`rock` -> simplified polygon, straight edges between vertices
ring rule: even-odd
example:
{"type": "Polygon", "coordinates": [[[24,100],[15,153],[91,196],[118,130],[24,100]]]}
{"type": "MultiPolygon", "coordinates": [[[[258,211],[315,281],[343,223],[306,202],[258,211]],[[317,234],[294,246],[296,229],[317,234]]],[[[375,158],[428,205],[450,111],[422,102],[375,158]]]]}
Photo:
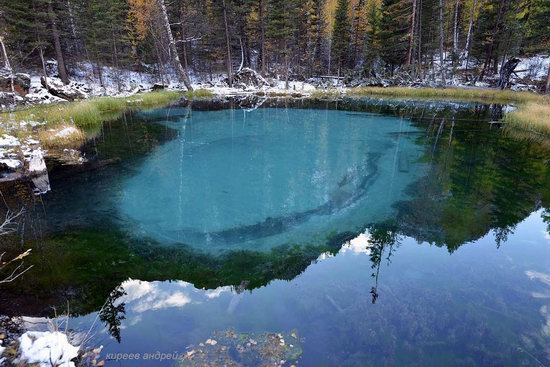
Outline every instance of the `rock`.
{"type": "Polygon", "coordinates": [[[30,158],[28,167],[28,171],[32,174],[36,174],[44,172],[47,170],[46,165],[42,151],[39,149],[33,151],[30,158]]]}
{"type": "Polygon", "coordinates": [[[29,75],[22,73],[13,73],[9,70],[5,68],[0,68],[0,91],[7,92],[14,92],[21,96],[25,96],[29,91],[31,84],[31,80],[29,75]],[[12,81],[13,83],[13,91],[12,88],[12,81]]]}
{"type": "Polygon", "coordinates": [[[232,81],[233,87],[246,89],[251,87],[258,88],[265,87],[269,87],[269,84],[259,73],[252,69],[248,68],[243,68],[232,76],[232,81]]]}
{"type": "Polygon", "coordinates": [[[62,80],[55,78],[48,78],[47,80],[43,77],[41,77],[40,80],[43,87],[47,89],[49,93],[57,97],[70,101],[78,100],[87,98],[89,91],[83,84],[79,83],[71,83],[67,85],[63,84],[62,80]]]}
{"type": "Polygon", "coordinates": [[[166,87],[164,84],[156,83],[151,87],[152,92],[153,91],[163,90],[167,88],[166,87]]]}
{"type": "MultiPolygon", "coordinates": [[[[186,366],[194,367],[213,366],[231,366],[235,367],[246,366],[264,366],[277,367],[291,364],[292,363],[296,364],[302,353],[302,348],[299,340],[296,336],[295,344],[290,344],[284,343],[285,337],[289,338],[292,336],[285,334],[265,333],[259,334],[241,333],[237,333],[232,330],[225,330],[227,331],[217,332],[212,336],[216,338],[216,343],[208,343],[200,348],[188,347],[191,350],[182,355],[177,366],[181,367],[186,366]]],[[[297,336],[296,332],[292,333],[297,336]]],[[[212,341],[215,339],[207,339],[212,341]]]]}

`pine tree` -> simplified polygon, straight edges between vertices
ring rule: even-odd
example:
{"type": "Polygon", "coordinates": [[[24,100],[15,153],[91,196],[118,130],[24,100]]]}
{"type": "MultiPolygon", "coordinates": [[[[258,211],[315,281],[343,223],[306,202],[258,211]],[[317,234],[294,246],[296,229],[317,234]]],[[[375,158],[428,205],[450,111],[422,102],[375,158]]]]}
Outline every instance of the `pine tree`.
{"type": "Polygon", "coordinates": [[[379,35],[378,35],[381,48],[381,56],[383,60],[390,67],[390,73],[393,74],[395,68],[405,63],[408,49],[408,35],[410,11],[410,2],[407,0],[384,0],[382,6],[382,15],[379,35]]]}
{"type": "Polygon", "coordinates": [[[346,70],[350,65],[350,53],[351,31],[351,26],[349,16],[349,0],[338,0],[334,19],[334,23],[332,35],[331,49],[332,57],[337,68],[338,75],[340,75],[341,71],[346,70]]]}

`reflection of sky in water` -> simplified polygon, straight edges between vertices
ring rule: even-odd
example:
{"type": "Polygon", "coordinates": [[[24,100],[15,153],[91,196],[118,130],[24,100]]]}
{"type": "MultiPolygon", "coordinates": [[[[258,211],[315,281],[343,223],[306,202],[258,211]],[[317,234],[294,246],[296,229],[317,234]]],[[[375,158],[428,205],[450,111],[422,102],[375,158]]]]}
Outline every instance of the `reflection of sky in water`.
{"type": "MultiPolygon", "coordinates": [[[[406,237],[394,251],[390,263],[384,260],[381,266],[378,285],[379,300],[372,305],[370,290],[374,284],[368,232],[347,243],[335,257],[320,256],[319,260],[299,276],[290,281],[275,280],[265,287],[240,293],[229,287],[207,290],[197,289],[187,282],[148,282],[129,280],[121,284],[126,293],[117,303],[124,302],[126,312],[121,329],[121,344],[116,343],[100,325],[96,325],[95,343],[106,345],[104,352],[184,351],[186,346],[206,340],[214,332],[232,328],[240,332],[288,332],[295,327],[304,338],[302,365],[339,365],[419,364],[472,365],[537,365],[537,359],[547,364],[550,332],[550,256],[544,256],[550,249],[544,223],[537,211],[519,225],[506,242],[497,250],[492,235],[488,235],[473,243],[464,245],[452,254],[443,248],[418,243],[406,237]]],[[[71,321],[72,328],[87,329],[95,317],[95,313],[71,321]]]]}

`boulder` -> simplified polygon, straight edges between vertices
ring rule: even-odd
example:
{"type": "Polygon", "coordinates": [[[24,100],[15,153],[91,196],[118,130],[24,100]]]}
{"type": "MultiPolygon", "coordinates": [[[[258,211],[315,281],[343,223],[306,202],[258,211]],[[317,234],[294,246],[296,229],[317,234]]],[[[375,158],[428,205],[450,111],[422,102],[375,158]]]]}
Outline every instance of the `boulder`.
{"type": "Polygon", "coordinates": [[[57,97],[70,101],[88,98],[88,91],[83,84],[79,83],[72,83],[65,85],[60,79],[56,78],[48,78],[47,80],[43,77],[41,77],[41,83],[43,87],[47,89],[49,93],[57,97]]]}
{"type": "Polygon", "coordinates": [[[31,80],[29,75],[22,73],[13,73],[9,70],[5,68],[0,68],[0,91],[5,92],[14,92],[21,96],[25,96],[29,91],[31,84],[31,80]],[[12,82],[13,84],[13,91],[12,90],[12,82]]]}
{"type": "Polygon", "coordinates": [[[259,73],[252,69],[248,68],[244,68],[232,75],[232,83],[233,87],[246,89],[252,87],[254,88],[269,87],[269,84],[259,73]]]}

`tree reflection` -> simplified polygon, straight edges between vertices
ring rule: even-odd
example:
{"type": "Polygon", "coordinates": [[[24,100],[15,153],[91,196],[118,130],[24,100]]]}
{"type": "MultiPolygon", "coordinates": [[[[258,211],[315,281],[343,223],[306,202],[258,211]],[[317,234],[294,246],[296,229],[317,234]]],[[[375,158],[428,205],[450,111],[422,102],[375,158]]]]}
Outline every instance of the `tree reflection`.
{"type": "Polygon", "coordinates": [[[114,338],[120,343],[121,341],[121,323],[125,318],[125,303],[123,302],[117,304],[117,300],[127,294],[126,293],[122,286],[118,286],[111,292],[107,300],[102,308],[99,313],[99,317],[106,325],[110,335],[114,338]]]}
{"type": "Polygon", "coordinates": [[[372,299],[372,303],[375,304],[379,296],[378,291],[378,283],[381,265],[384,257],[388,264],[391,263],[391,258],[395,249],[400,245],[402,236],[399,235],[397,231],[397,226],[393,223],[389,222],[371,226],[370,225],[369,230],[370,237],[368,246],[370,251],[370,260],[372,263],[371,267],[374,272],[370,275],[374,278],[375,283],[370,292],[372,299]]]}

